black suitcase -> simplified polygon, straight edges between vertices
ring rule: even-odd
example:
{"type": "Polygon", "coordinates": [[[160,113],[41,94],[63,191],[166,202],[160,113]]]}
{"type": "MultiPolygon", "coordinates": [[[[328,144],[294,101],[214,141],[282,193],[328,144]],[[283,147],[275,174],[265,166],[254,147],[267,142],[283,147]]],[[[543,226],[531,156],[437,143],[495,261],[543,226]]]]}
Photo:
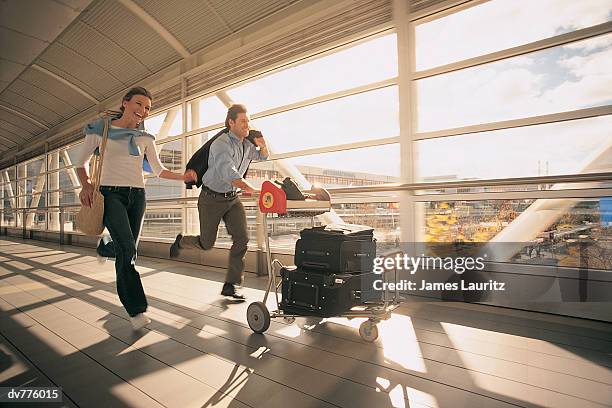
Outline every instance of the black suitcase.
{"type": "Polygon", "coordinates": [[[296,243],[294,261],[297,266],[307,269],[314,269],[331,273],[356,273],[371,272],[373,268],[373,261],[376,255],[376,244],[373,238],[373,229],[365,226],[346,224],[334,224],[326,226],[305,229],[300,232],[301,238],[296,243]]]}
{"type": "Polygon", "coordinates": [[[350,274],[328,274],[316,271],[311,271],[298,268],[281,268],[280,272],[282,281],[282,298],[280,307],[285,313],[309,316],[331,317],[340,315],[355,306],[361,304],[361,289],[362,281],[360,275],[350,274]]]}

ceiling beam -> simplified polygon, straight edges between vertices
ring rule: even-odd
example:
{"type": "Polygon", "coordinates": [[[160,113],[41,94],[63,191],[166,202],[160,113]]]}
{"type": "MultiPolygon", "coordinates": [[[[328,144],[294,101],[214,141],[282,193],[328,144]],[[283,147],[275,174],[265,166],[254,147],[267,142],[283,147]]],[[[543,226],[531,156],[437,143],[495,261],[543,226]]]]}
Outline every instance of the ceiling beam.
{"type": "Polygon", "coordinates": [[[204,1],[206,5],[209,9],[215,16],[227,29],[230,33],[234,33],[235,32],[231,27],[227,21],[220,15],[210,2],[209,0],[204,0],[204,1]]]}
{"type": "Polygon", "coordinates": [[[173,35],[154,18],[138,5],[131,0],[118,0],[120,3],[154,30],[184,58],[190,57],[191,53],[181,44],[177,38],[173,35]]]}
{"type": "Polygon", "coordinates": [[[32,64],[31,67],[44,74],[51,77],[56,80],[69,87],[80,94],[88,99],[95,104],[97,104],[100,102],[94,97],[85,91],[81,88],[61,77],[54,73],[36,64],[32,64]]]}
{"type": "Polygon", "coordinates": [[[0,108],[1,108],[9,112],[19,116],[24,119],[48,131],[49,127],[50,126],[45,125],[32,117],[14,109],[9,107],[2,104],[0,104],[0,108]]]}

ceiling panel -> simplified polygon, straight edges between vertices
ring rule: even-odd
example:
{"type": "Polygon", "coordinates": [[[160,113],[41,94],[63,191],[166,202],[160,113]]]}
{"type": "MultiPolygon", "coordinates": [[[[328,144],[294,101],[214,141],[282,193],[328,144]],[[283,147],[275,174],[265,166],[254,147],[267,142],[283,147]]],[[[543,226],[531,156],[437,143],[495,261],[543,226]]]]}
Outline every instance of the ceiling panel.
{"type": "Polygon", "coordinates": [[[98,2],[82,16],[82,21],[98,31],[129,53],[152,73],[160,70],[182,58],[161,36],[131,12],[116,2],[98,2]]]}
{"type": "Polygon", "coordinates": [[[47,130],[38,125],[20,116],[10,112],[0,107],[0,121],[3,121],[3,123],[8,123],[17,128],[28,133],[35,134],[47,130]]]}
{"type": "MultiPolygon", "coordinates": [[[[35,135],[36,133],[27,130],[22,127],[18,126],[13,123],[0,118],[0,128],[12,135],[14,135],[10,137],[11,140],[15,140],[16,142],[21,143],[27,139],[28,139],[35,135]]],[[[38,132],[39,130],[35,131],[38,132]]],[[[10,119],[13,120],[13,118],[10,119]]]]}
{"type": "Polygon", "coordinates": [[[20,79],[18,79],[12,83],[8,90],[20,95],[27,95],[29,99],[48,108],[59,115],[64,119],[71,117],[79,112],[75,106],[73,106],[65,101],[58,98],[46,91],[20,79]]]}
{"type": "Polygon", "coordinates": [[[2,0],[0,4],[0,48],[2,52],[2,59],[14,63],[21,64],[21,70],[16,70],[14,65],[10,70],[5,66],[0,66],[2,78],[0,85],[0,92],[14,80],[48,45],[52,43],[55,39],[81,12],[92,0],[53,1],[29,0],[2,0]]]}
{"type": "Polygon", "coordinates": [[[86,59],[64,46],[56,42],[47,49],[36,62],[37,64],[74,84],[99,100],[103,100],[106,96],[118,91],[125,87],[122,83],[96,64],[86,59]]]}
{"type": "Polygon", "coordinates": [[[244,28],[257,21],[275,12],[284,8],[295,1],[280,2],[275,0],[249,0],[248,3],[230,0],[209,0],[210,3],[220,16],[224,20],[228,23],[234,32],[244,28]],[[247,3],[249,7],[244,7],[247,3]]]}
{"type": "Polygon", "coordinates": [[[8,106],[33,119],[41,123],[50,127],[61,122],[62,117],[57,113],[53,111],[49,108],[31,99],[32,95],[24,96],[19,94],[7,88],[2,93],[0,96],[0,101],[6,106],[8,106]]]}
{"type": "Polygon", "coordinates": [[[51,76],[32,68],[29,68],[24,71],[20,77],[20,79],[32,85],[48,92],[64,102],[80,111],[85,109],[93,105],[93,101],[92,101],[80,93],[51,76]]]}
{"type": "Polygon", "coordinates": [[[2,51],[2,57],[8,59],[16,63],[27,65],[39,55],[48,45],[48,43],[44,41],[1,26],[0,27],[0,48],[2,51]]]}
{"type": "Polygon", "coordinates": [[[90,1],[73,1],[73,5],[66,5],[59,2],[52,1],[30,0],[9,1],[5,0],[0,2],[0,25],[23,33],[48,43],[54,40],[74,19],[90,1]]]}
{"type": "Polygon", "coordinates": [[[19,136],[2,127],[0,127],[0,142],[1,142],[3,146],[10,147],[14,146],[18,144],[20,140],[19,136]]]}
{"type": "MultiPolygon", "coordinates": [[[[72,50],[77,54],[86,60],[90,61],[107,72],[113,77],[126,86],[151,73],[142,63],[101,33],[82,22],[77,22],[66,32],[57,41],[67,48],[72,50]]],[[[134,33],[135,36],[139,33],[134,33]]]]}
{"type": "MultiPolygon", "coordinates": [[[[178,2],[171,2],[164,0],[135,0],[136,3],[154,17],[163,26],[179,40],[191,53],[195,52],[232,33],[229,28],[225,25],[217,18],[212,10],[207,6],[206,1],[198,0],[185,0],[178,2]]],[[[242,2],[243,6],[247,7],[246,3],[242,2]]]]}
{"type": "MultiPolygon", "coordinates": [[[[24,64],[18,63],[1,58],[0,59],[0,81],[6,82],[6,85],[16,78],[23,70],[26,66],[24,64]]],[[[5,88],[4,87],[0,88],[1,89],[5,88]]]]}

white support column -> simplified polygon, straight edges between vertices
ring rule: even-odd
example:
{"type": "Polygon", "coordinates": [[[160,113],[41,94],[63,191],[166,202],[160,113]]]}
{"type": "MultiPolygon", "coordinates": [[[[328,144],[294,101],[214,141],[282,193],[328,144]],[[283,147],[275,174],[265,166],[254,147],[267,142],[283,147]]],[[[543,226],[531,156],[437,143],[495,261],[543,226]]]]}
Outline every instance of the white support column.
{"type": "MultiPolygon", "coordinates": [[[[206,140],[200,135],[196,135],[185,138],[183,160],[183,167],[184,169],[189,159],[206,140]]],[[[187,234],[191,235],[195,234],[199,234],[199,228],[195,227],[199,225],[199,220],[197,215],[185,208],[183,220],[184,220],[183,231],[187,234]]],[[[191,114],[191,118],[190,129],[196,129],[200,127],[200,100],[197,99],[190,102],[191,114]]],[[[186,190],[186,197],[196,197],[199,191],[195,188],[190,190],[186,190]]]]}
{"type": "MultiPolygon", "coordinates": [[[[56,171],[48,174],[49,181],[48,190],[54,192],[48,193],[48,206],[59,206],[60,202],[60,192],[52,190],[58,190],[60,186],[60,171],[56,171]]],[[[49,229],[53,231],[58,231],[60,228],[60,224],[59,209],[53,209],[48,213],[49,229]]],[[[55,170],[59,169],[60,157],[59,151],[56,150],[48,155],[49,159],[49,164],[50,170],[55,170]]]]}
{"type": "Polygon", "coordinates": [[[2,173],[6,184],[6,187],[9,199],[10,199],[11,205],[13,209],[17,207],[16,199],[15,196],[13,188],[8,171],[5,171],[2,173]]]}
{"type": "Polygon", "coordinates": [[[181,107],[174,107],[167,112],[164,120],[157,136],[157,140],[162,140],[166,138],[180,108],[181,107]]]}
{"type": "MultiPolygon", "coordinates": [[[[38,177],[36,179],[35,184],[32,190],[32,200],[29,209],[35,210],[38,206],[40,202],[42,195],[42,191],[46,183],[46,166],[44,161],[40,169],[38,177]]],[[[26,223],[26,228],[31,228],[36,214],[35,212],[29,212],[27,216],[26,223]]],[[[24,205],[25,207],[25,200],[24,205]]]]}
{"type": "MultiPolygon", "coordinates": [[[[73,187],[80,187],[80,183],[78,177],[74,168],[68,168],[67,173],[73,187]]],[[[67,167],[72,166],[72,164],[69,156],[66,149],[61,149],[60,154],[62,160],[67,167]]]]}
{"type": "MultiPolygon", "coordinates": [[[[545,231],[582,200],[578,198],[562,198],[558,199],[537,199],[508,225],[488,242],[495,243],[505,242],[505,244],[494,244],[485,248],[495,261],[508,261],[530,241],[536,238],[538,234],[545,231]]],[[[591,155],[579,169],[579,173],[601,172],[612,171],[612,142],[608,142],[591,155]]],[[[560,183],[552,186],[550,190],[572,189],[572,183],[560,183]]],[[[580,189],[601,188],[601,182],[592,182],[581,185],[580,189]]]]}
{"type": "Polygon", "coordinates": [[[4,193],[6,187],[2,185],[4,180],[4,177],[2,173],[0,173],[0,227],[4,226],[4,221],[5,217],[4,212],[4,202],[5,198],[4,193]]]}
{"type": "MultiPolygon", "coordinates": [[[[414,183],[416,176],[416,160],[414,137],[416,130],[416,89],[413,81],[415,66],[414,27],[409,18],[409,2],[405,0],[393,0],[393,13],[394,23],[397,35],[399,108],[400,146],[401,183],[414,183]]],[[[421,214],[417,214],[414,193],[410,191],[403,191],[399,194],[401,242],[414,242],[422,239],[421,228],[423,218],[421,214]]]]}
{"type": "Polygon", "coordinates": [[[27,180],[24,179],[27,177],[27,164],[21,164],[16,166],[16,185],[17,203],[17,207],[21,209],[18,212],[19,217],[17,217],[17,226],[22,227],[25,225],[26,221],[23,217],[23,210],[26,206],[26,188],[27,180]],[[24,187],[22,188],[20,185],[19,169],[21,165],[23,169],[23,175],[22,175],[24,187]]]}

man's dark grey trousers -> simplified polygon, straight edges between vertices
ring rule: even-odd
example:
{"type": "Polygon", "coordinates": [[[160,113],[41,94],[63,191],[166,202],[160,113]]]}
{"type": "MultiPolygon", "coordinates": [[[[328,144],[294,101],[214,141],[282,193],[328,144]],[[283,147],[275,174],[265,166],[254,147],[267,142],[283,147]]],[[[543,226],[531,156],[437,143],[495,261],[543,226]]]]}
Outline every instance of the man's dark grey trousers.
{"type": "Polygon", "coordinates": [[[229,263],[225,282],[236,284],[241,284],[244,267],[244,261],[249,239],[248,236],[246,214],[240,199],[236,196],[229,198],[202,189],[198,201],[198,207],[200,230],[200,236],[184,236],[179,243],[180,249],[201,249],[208,250],[214,246],[217,236],[218,229],[221,219],[225,223],[227,231],[231,235],[233,243],[230,250],[229,263]]]}

